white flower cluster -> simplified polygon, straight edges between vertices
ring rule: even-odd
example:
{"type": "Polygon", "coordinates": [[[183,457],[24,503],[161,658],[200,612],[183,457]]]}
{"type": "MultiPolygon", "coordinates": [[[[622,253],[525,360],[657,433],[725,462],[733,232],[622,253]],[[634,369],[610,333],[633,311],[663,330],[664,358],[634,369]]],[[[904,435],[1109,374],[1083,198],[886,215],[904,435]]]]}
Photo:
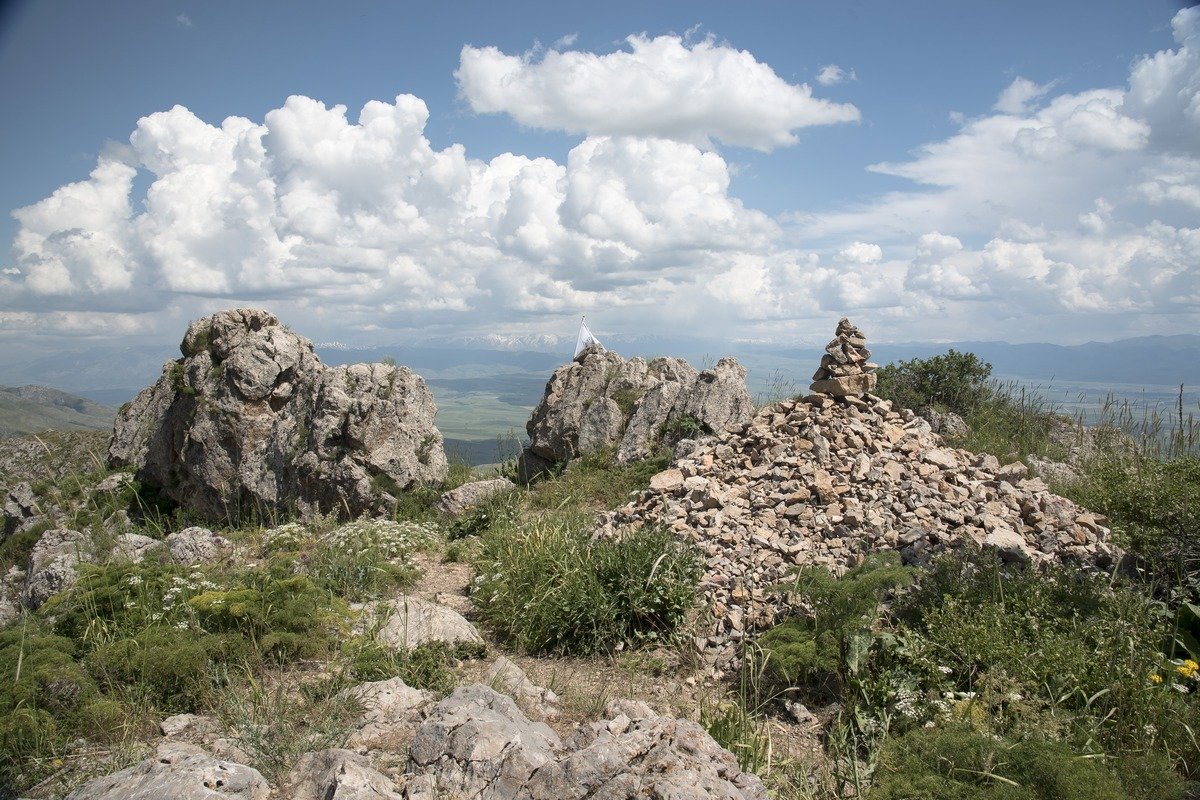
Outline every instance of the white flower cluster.
{"type": "Polygon", "coordinates": [[[184,595],[185,600],[198,590],[203,591],[209,591],[219,589],[219,585],[205,578],[204,573],[194,570],[187,578],[177,576],[171,577],[171,584],[163,594],[163,608],[168,609],[172,608],[180,595],[184,595]]]}
{"type": "Polygon", "coordinates": [[[336,528],[323,536],[321,541],[325,546],[342,549],[364,550],[368,548],[377,550],[386,558],[395,558],[430,545],[439,534],[435,525],[410,521],[396,522],[385,520],[358,520],[336,528]]]}
{"type": "Polygon", "coordinates": [[[265,553],[299,550],[304,542],[310,536],[308,527],[300,523],[292,522],[263,531],[263,549],[265,553]]]}

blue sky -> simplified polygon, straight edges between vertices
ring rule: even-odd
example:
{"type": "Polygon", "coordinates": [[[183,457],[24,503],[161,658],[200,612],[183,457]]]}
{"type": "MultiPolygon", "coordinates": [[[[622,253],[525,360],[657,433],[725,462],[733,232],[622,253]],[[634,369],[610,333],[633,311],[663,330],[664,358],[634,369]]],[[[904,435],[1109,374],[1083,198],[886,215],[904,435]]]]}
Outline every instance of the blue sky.
{"type": "Polygon", "coordinates": [[[0,207],[26,213],[0,222],[0,341],[14,347],[81,336],[177,335],[188,318],[236,303],[266,304],[316,338],[391,341],[429,333],[557,331],[582,312],[611,332],[701,329],[741,338],[815,341],[836,317],[849,313],[874,336],[894,340],[986,338],[1069,342],[1152,333],[1195,332],[1200,314],[1200,60],[1197,12],[1152,0],[1126,3],[457,3],[440,9],[411,3],[35,2],[7,6],[0,20],[0,207]],[[377,101],[379,127],[355,125],[370,101],[377,101]],[[328,109],[346,105],[344,129],[328,109]],[[247,121],[221,132],[229,116],[247,121]]]}

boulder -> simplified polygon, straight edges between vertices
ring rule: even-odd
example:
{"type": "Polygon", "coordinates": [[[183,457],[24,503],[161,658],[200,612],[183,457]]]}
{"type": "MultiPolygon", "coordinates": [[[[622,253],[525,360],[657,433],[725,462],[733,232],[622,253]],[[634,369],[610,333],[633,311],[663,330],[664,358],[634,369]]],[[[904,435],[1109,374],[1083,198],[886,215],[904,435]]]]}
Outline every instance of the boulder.
{"type": "Polygon", "coordinates": [[[411,649],[430,641],[483,643],[483,639],[473,625],[452,609],[415,597],[402,595],[388,605],[389,614],[383,625],[376,633],[376,641],[394,649],[411,649]]]}
{"type": "Polygon", "coordinates": [[[734,756],[719,746],[697,723],[655,715],[643,702],[610,703],[605,712],[609,719],[580,727],[565,746],[547,726],[528,721],[512,700],[480,684],[463,687],[434,707],[410,745],[407,771],[412,774],[404,790],[408,800],[431,800],[438,797],[468,797],[483,800],[578,800],[600,798],[627,800],[651,797],[678,800],[767,800],[767,793],[758,777],[741,771],[734,756]]]}
{"type": "Polygon", "coordinates": [[[257,770],[240,764],[215,759],[196,746],[177,742],[159,744],[156,756],[116,773],[91,780],[68,795],[67,800],[161,800],[166,797],[175,800],[266,800],[270,792],[269,784],[257,770]]]}
{"type": "Polygon", "coordinates": [[[0,531],[0,542],[6,540],[9,536],[22,530],[38,518],[38,506],[36,498],[28,482],[21,482],[10,488],[4,498],[2,511],[3,515],[3,525],[0,531]]]}
{"type": "Polygon", "coordinates": [[[139,534],[127,533],[116,537],[111,554],[112,559],[126,561],[134,563],[139,563],[152,553],[165,548],[164,543],[151,537],[139,534]]]}
{"type": "Polygon", "coordinates": [[[71,587],[77,579],[76,568],[79,562],[92,559],[88,548],[89,538],[77,531],[65,529],[57,529],[45,532],[32,550],[24,595],[25,604],[30,608],[36,610],[52,596],[71,587]]]}
{"type": "Polygon", "coordinates": [[[318,359],[310,341],[285,328],[273,314],[259,309],[233,309],[191,323],[181,344],[182,358],[167,363],[157,384],[141,392],[117,418],[107,457],[113,467],[135,466],[138,478],[178,504],[215,522],[247,515],[338,513],[356,516],[386,509],[395,493],[418,483],[442,479],[447,468],[442,438],[434,424],[435,404],[426,383],[408,368],[369,363],[329,368],[318,359]]]}
{"type": "Polygon", "coordinates": [[[372,767],[367,759],[348,750],[329,749],[303,755],[284,779],[282,795],[293,800],[403,800],[392,781],[372,767]]]}
{"type": "Polygon", "coordinates": [[[514,488],[515,484],[506,478],[496,478],[484,480],[474,481],[441,494],[436,507],[442,512],[452,516],[460,516],[471,508],[502,492],[514,488]]]}
{"type": "Polygon", "coordinates": [[[537,769],[555,761],[555,751],[562,746],[558,736],[544,724],[529,721],[510,698],[479,683],[459,689],[433,707],[410,745],[407,771],[414,774],[405,787],[405,797],[411,800],[431,800],[448,797],[465,797],[496,800],[529,797],[523,787],[537,769]]]}
{"type": "Polygon", "coordinates": [[[510,696],[516,701],[523,712],[544,720],[551,720],[557,717],[559,699],[556,693],[549,689],[534,684],[518,664],[503,656],[499,656],[490,664],[483,680],[494,689],[510,696]]]}
{"type": "Polygon", "coordinates": [[[165,542],[173,560],[188,565],[200,563],[210,563],[217,560],[231,544],[227,539],[203,527],[193,526],[169,535],[165,542]]]}
{"type": "Polygon", "coordinates": [[[678,800],[768,800],[767,792],[759,777],[740,770],[736,757],[718,745],[704,729],[695,722],[651,715],[636,719],[620,714],[611,719],[583,727],[569,744],[575,749],[560,761],[537,770],[527,784],[523,796],[533,800],[579,800],[595,797],[629,800],[650,797],[678,800]]]}
{"type": "Polygon", "coordinates": [[[353,697],[363,706],[363,713],[357,723],[357,728],[347,739],[347,746],[364,750],[381,749],[397,752],[397,744],[409,740],[421,718],[423,710],[431,703],[433,696],[430,692],[410,687],[399,677],[361,684],[345,691],[346,695],[353,697]]]}
{"type": "Polygon", "coordinates": [[[648,362],[638,357],[627,361],[613,351],[592,350],[556,370],[525,428],[531,439],[519,471],[523,478],[589,453],[613,446],[619,463],[646,458],[661,444],[672,445],[682,437],[716,433],[747,421],[754,407],[745,383],[746,371],[732,358],[722,358],[714,368],[699,373],[683,359],[662,357],[648,362]]]}

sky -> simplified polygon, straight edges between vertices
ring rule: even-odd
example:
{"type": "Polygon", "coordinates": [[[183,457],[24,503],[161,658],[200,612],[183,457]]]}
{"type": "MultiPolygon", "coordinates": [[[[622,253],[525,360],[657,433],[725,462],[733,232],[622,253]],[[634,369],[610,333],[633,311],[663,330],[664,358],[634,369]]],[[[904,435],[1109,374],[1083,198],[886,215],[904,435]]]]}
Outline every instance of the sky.
{"type": "Polygon", "coordinates": [[[656,334],[811,344],[827,339],[837,318],[848,315],[876,341],[1045,341],[1063,344],[1200,330],[1200,9],[1176,2],[711,2],[607,3],[208,2],[34,0],[0,9],[0,286],[0,344],[9,354],[180,336],[187,321],[228,306],[264,306],[313,340],[373,344],[475,334],[573,333],[582,314],[597,333],[656,334]]]}

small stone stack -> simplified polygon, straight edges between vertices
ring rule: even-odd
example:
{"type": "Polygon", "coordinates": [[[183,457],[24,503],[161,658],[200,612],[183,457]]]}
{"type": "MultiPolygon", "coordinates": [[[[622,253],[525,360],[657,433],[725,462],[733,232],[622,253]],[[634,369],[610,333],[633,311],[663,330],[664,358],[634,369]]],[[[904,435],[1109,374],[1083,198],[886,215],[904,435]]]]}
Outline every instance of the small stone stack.
{"type": "Polygon", "coordinates": [[[834,339],[827,346],[819,367],[815,374],[810,389],[814,392],[840,397],[845,396],[861,396],[873,390],[878,382],[875,373],[877,365],[869,362],[870,355],[863,332],[844,317],[838,323],[834,339]]]}

